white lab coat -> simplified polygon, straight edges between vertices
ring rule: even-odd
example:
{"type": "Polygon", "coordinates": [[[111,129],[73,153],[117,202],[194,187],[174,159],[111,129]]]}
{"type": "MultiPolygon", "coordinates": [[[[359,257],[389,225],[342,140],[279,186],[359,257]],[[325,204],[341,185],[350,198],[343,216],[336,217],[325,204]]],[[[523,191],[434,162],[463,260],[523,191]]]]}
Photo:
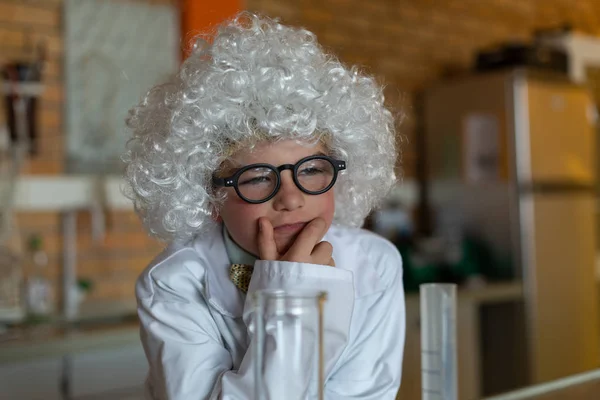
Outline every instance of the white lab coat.
{"type": "MultiPolygon", "coordinates": [[[[141,327],[141,337],[150,368],[146,385],[147,398],[155,400],[190,400],[211,399],[238,400],[253,399],[253,355],[249,349],[252,337],[247,328],[249,303],[228,277],[229,261],[220,228],[216,227],[213,231],[184,245],[172,245],[154,260],[137,280],[136,291],[141,327]]],[[[388,241],[367,231],[332,226],[324,238],[333,245],[336,267],[300,263],[256,260],[248,294],[262,288],[305,288],[326,290],[328,295],[324,311],[325,396],[327,400],[349,399],[378,400],[394,399],[399,388],[405,335],[405,310],[401,258],[396,248],[388,241]]]]}

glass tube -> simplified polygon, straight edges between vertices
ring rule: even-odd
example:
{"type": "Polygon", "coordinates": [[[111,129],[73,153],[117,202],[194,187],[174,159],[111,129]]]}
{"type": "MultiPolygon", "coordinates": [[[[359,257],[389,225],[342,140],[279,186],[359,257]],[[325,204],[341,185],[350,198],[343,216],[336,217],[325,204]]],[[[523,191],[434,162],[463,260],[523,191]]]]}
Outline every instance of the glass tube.
{"type": "Polygon", "coordinates": [[[456,284],[422,284],[420,288],[421,338],[421,356],[422,400],[457,400],[457,361],[456,338],[456,284]]]}
{"type": "Polygon", "coordinates": [[[323,353],[323,307],[326,300],[326,293],[318,291],[300,291],[265,290],[254,293],[255,310],[254,319],[255,338],[254,342],[255,350],[255,400],[303,400],[309,398],[323,399],[324,374],[323,353]]]}

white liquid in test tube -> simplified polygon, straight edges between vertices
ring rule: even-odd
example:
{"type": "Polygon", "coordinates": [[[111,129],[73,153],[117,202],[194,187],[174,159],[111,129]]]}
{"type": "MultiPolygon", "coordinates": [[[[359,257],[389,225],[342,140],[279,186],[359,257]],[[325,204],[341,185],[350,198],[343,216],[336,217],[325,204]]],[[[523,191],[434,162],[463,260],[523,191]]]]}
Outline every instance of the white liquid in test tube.
{"type": "Polygon", "coordinates": [[[422,284],[420,288],[421,340],[422,400],[457,400],[457,361],[456,338],[456,284],[422,284]]]}

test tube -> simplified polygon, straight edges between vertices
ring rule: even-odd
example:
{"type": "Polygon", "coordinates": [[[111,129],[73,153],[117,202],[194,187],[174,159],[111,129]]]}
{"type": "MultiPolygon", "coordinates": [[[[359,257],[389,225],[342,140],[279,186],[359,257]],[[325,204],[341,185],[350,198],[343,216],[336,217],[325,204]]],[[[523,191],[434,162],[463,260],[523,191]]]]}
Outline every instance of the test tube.
{"type": "Polygon", "coordinates": [[[323,400],[324,379],[323,348],[323,311],[327,293],[314,290],[298,290],[288,291],[266,289],[254,293],[255,315],[254,319],[255,333],[255,400],[304,400],[308,398],[323,400]]]}
{"type": "Polygon", "coordinates": [[[440,284],[434,283],[420,285],[421,342],[422,400],[457,400],[457,362],[456,339],[456,284],[440,284]]]}

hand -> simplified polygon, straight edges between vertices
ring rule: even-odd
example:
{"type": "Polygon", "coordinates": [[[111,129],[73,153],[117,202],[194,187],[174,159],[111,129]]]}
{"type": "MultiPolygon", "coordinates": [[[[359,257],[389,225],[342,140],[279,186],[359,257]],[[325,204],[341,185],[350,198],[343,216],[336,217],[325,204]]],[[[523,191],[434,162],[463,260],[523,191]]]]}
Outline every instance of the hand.
{"type": "Polygon", "coordinates": [[[273,226],[267,218],[260,218],[258,222],[259,224],[258,246],[260,260],[274,260],[296,262],[335,266],[332,256],[333,247],[329,242],[323,241],[319,242],[326,232],[327,226],[326,222],[321,218],[316,218],[308,223],[298,235],[289,250],[284,254],[279,253],[274,239],[273,226]]]}

